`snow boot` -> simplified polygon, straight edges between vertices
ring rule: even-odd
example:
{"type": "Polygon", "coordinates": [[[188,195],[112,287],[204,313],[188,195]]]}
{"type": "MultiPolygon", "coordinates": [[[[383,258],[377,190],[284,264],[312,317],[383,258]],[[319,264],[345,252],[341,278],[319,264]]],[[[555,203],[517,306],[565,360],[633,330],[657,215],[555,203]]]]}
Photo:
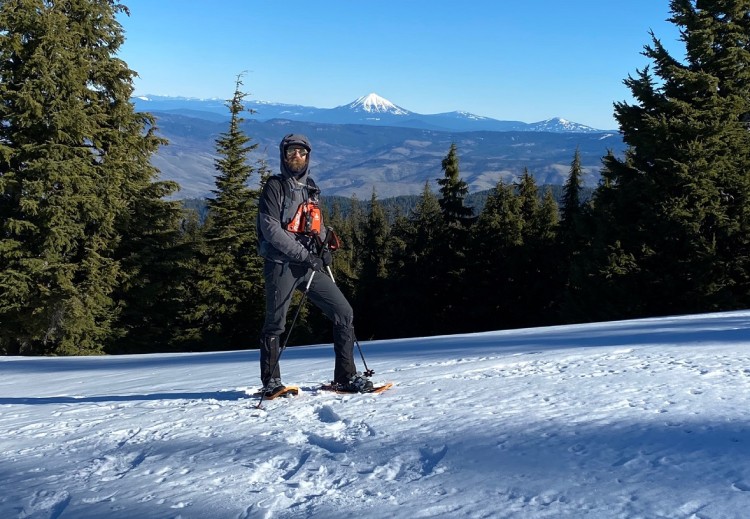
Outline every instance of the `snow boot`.
{"type": "Polygon", "coordinates": [[[371,381],[360,373],[356,373],[350,377],[346,383],[340,385],[340,390],[343,391],[357,393],[366,393],[373,390],[373,385],[371,381]]]}
{"type": "Polygon", "coordinates": [[[287,388],[282,384],[282,383],[280,378],[271,378],[265,385],[261,391],[262,391],[264,397],[272,397],[277,393],[287,388]]]}

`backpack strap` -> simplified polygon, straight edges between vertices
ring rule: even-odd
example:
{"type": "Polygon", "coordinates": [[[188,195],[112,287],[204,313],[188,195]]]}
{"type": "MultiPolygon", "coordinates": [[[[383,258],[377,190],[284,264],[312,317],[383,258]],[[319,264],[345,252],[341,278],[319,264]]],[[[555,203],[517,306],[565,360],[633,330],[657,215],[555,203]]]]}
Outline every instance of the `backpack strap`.
{"type": "MultiPolygon", "coordinates": [[[[281,216],[281,222],[284,227],[292,220],[297,210],[297,207],[291,208],[292,198],[290,179],[285,179],[279,175],[274,175],[268,178],[270,179],[275,179],[281,183],[283,196],[281,216]]],[[[314,181],[308,176],[306,179],[305,191],[303,197],[305,202],[309,201],[310,198],[314,198],[316,203],[318,202],[318,195],[320,191],[314,181]]]]}
{"type": "MultiPolygon", "coordinates": [[[[291,208],[292,198],[290,180],[284,179],[281,175],[277,174],[269,177],[265,182],[275,181],[280,183],[282,188],[282,195],[280,221],[284,227],[290,222],[297,210],[297,207],[291,208]]],[[[318,195],[320,191],[315,182],[308,176],[306,180],[305,192],[303,195],[305,203],[312,198],[315,203],[318,203],[318,195]]]]}

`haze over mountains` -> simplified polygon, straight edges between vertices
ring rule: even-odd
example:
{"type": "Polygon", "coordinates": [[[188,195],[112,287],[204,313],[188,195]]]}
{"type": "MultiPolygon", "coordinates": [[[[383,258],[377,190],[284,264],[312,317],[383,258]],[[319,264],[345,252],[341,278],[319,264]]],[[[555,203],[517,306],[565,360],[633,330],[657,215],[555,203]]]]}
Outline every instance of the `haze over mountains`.
{"type": "MultiPolygon", "coordinates": [[[[601,158],[610,150],[619,155],[625,147],[618,132],[599,130],[559,118],[536,122],[503,121],[459,111],[428,115],[413,112],[375,94],[369,94],[347,104],[328,109],[285,104],[250,101],[245,104],[253,113],[244,114],[243,130],[258,146],[251,159],[267,161],[274,172],[278,169],[278,143],[286,133],[306,133],[313,143],[312,165],[316,180],[326,193],[368,199],[374,190],[379,198],[420,193],[426,183],[442,177],[441,162],[453,142],[457,144],[462,176],[472,192],[493,188],[501,178],[510,183],[528,168],[540,184],[562,184],[567,176],[576,148],[580,153],[587,186],[598,183],[601,158]]],[[[178,181],[182,187],[179,198],[209,196],[214,186],[215,140],[228,129],[229,111],[224,100],[153,96],[144,96],[132,99],[137,110],[155,114],[160,134],[170,140],[170,145],[162,148],[153,160],[164,178],[178,181]]]]}

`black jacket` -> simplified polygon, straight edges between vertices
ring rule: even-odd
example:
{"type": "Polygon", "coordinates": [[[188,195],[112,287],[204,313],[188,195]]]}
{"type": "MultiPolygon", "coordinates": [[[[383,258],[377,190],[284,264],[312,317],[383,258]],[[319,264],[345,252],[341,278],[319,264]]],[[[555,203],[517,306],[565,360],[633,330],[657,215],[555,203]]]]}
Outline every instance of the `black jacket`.
{"type": "MultiPolygon", "coordinates": [[[[304,146],[310,153],[311,147],[306,137],[302,135],[289,134],[280,142],[280,165],[281,175],[269,178],[265,184],[259,200],[258,230],[259,236],[259,254],[266,259],[278,263],[289,262],[303,264],[309,263],[311,253],[316,252],[316,242],[314,237],[288,231],[286,227],[299,206],[310,199],[313,190],[317,189],[312,179],[308,179],[310,156],[308,152],[306,167],[296,175],[285,166],[285,148],[293,144],[304,146]]],[[[321,239],[325,240],[325,227],[321,221],[321,239]]]]}

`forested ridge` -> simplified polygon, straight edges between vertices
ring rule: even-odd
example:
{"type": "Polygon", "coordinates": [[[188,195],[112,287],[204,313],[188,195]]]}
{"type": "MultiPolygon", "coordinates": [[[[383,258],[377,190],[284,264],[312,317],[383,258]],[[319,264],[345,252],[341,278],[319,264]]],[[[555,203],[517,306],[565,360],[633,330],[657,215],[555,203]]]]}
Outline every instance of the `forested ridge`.
{"type": "MultiPolygon", "coordinates": [[[[369,200],[330,199],[324,207],[326,221],[342,239],[343,247],[334,254],[333,275],[355,308],[355,326],[359,340],[430,335],[748,308],[750,295],[750,0],[715,2],[671,0],[671,21],[680,27],[685,50],[684,60],[668,54],[656,35],[642,51],[651,64],[625,79],[634,101],[614,103],[614,114],[628,148],[624,156],[605,155],[599,185],[592,191],[582,189],[580,157],[574,153],[564,187],[537,186],[532,171],[482,194],[471,194],[461,177],[460,148],[453,144],[419,197],[380,200],[375,191],[369,200]]],[[[262,264],[256,249],[257,185],[273,173],[264,162],[252,163],[253,138],[242,131],[245,118],[243,78],[238,75],[234,96],[226,102],[231,121],[216,142],[215,190],[205,201],[183,203],[170,198],[178,186],[161,180],[149,160],[163,142],[151,115],[137,112],[131,103],[133,70],[115,56],[125,37],[115,15],[127,7],[114,0],[28,1],[0,2],[0,327],[0,352],[7,355],[54,355],[243,349],[256,347],[264,312],[262,264]]],[[[316,309],[304,307],[290,343],[330,342],[330,325],[316,309]]]]}
{"type": "MultiPolygon", "coordinates": [[[[339,215],[345,219],[351,215],[362,211],[369,212],[371,208],[370,204],[371,200],[360,200],[357,196],[347,197],[325,195],[321,203],[322,210],[329,214],[335,208],[339,215]]],[[[421,195],[403,195],[376,200],[383,208],[390,224],[399,215],[407,215],[416,208],[421,198],[421,195]]],[[[205,221],[208,211],[209,198],[184,198],[180,200],[184,208],[192,211],[196,211],[201,221],[205,221]]],[[[493,190],[476,191],[465,196],[465,204],[472,209],[476,216],[480,213],[493,190]]],[[[563,185],[543,184],[539,186],[540,196],[549,189],[559,207],[563,194],[563,185]]],[[[591,198],[593,188],[583,186],[580,191],[580,201],[584,202],[591,198]]]]}

